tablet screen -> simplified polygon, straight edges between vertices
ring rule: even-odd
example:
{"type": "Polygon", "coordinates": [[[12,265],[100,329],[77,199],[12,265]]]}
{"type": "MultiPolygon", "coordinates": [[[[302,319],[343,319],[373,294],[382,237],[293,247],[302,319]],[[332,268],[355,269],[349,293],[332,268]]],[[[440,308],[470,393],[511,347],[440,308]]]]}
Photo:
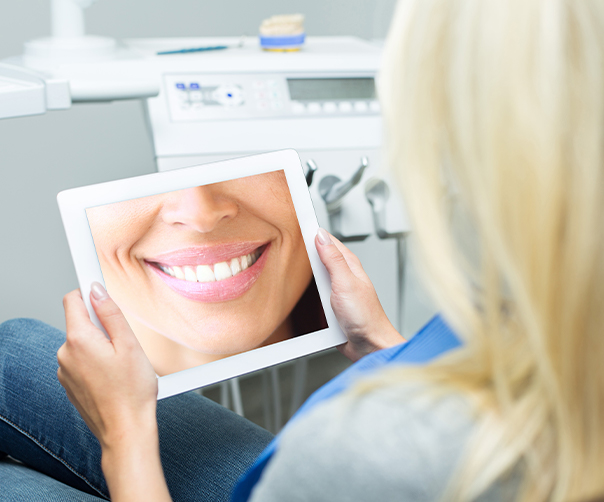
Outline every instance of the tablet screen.
{"type": "Polygon", "coordinates": [[[327,328],[327,323],[284,172],[280,170],[88,208],[86,212],[102,273],[108,292],[120,307],[158,374],[163,376],[327,328]]]}

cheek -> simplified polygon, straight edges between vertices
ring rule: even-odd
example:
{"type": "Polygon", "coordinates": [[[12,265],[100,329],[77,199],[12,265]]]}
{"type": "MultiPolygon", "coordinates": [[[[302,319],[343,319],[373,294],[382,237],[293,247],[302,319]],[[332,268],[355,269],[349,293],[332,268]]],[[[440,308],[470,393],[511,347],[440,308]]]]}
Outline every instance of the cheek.
{"type": "Polygon", "coordinates": [[[110,272],[115,269],[123,270],[128,267],[128,264],[137,262],[132,253],[132,249],[139,240],[141,236],[130,232],[122,234],[116,233],[106,233],[100,239],[94,238],[95,245],[97,253],[103,272],[110,272]]]}
{"type": "Polygon", "coordinates": [[[312,276],[312,272],[307,252],[298,221],[291,203],[281,205],[281,211],[272,213],[281,217],[275,217],[271,223],[277,228],[281,236],[282,253],[281,260],[281,266],[283,270],[287,270],[284,287],[290,292],[285,294],[291,301],[293,296],[294,305],[306,288],[312,276]]]}
{"type": "Polygon", "coordinates": [[[144,232],[136,232],[136,229],[121,231],[114,230],[103,233],[99,231],[100,239],[94,239],[101,270],[108,293],[120,307],[125,311],[137,310],[138,296],[135,292],[148,287],[146,280],[147,275],[143,264],[136,258],[136,254],[133,249],[144,236],[144,232]]]}
{"type": "Polygon", "coordinates": [[[301,233],[298,229],[283,238],[283,251],[280,263],[282,287],[283,309],[283,314],[288,315],[297,303],[307,287],[312,277],[312,271],[309,260],[301,233]]]}
{"type": "Polygon", "coordinates": [[[97,254],[102,265],[114,267],[120,263],[130,261],[133,247],[147,234],[152,225],[154,214],[144,207],[137,207],[133,203],[130,207],[114,207],[101,211],[89,213],[89,222],[97,254]]]}
{"type": "MultiPolygon", "coordinates": [[[[296,293],[297,297],[296,302],[297,302],[308,286],[313,275],[308,255],[304,246],[303,241],[301,245],[297,246],[297,252],[294,257],[298,272],[296,293]]],[[[300,236],[300,242],[302,239],[300,236]]]]}

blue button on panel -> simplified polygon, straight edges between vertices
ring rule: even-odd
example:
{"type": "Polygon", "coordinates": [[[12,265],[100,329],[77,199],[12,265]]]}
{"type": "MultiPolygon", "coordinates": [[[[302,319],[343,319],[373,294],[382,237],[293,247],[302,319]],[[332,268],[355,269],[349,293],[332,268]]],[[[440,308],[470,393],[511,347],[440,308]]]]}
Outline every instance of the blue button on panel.
{"type": "Polygon", "coordinates": [[[189,87],[191,89],[199,89],[200,87],[198,83],[191,83],[189,87]]]}
{"type": "Polygon", "coordinates": [[[185,84],[183,83],[176,83],[176,88],[182,90],[186,89],[185,88],[185,84]]]}

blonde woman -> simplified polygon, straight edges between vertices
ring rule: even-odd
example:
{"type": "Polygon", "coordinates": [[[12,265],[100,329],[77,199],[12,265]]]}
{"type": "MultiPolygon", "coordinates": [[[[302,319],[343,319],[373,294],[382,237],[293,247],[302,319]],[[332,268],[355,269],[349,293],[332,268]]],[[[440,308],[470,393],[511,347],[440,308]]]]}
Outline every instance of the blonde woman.
{"type": "MultiPolygon", "coordinates": [[[[66,295],[67,341],[59,351],[59,379],[100,443],[100,448],[64,399],[50,409],[36,402],[2,422],[24,433],[17,439],[7,433],[0,447],[22,452],[25,462],[80,490],[118,500],[227,500],[239,474],[254,465],[235,489],[234,500],[472,500],[585,501],[604,493],[604,158],[604,2],[596,0],[400,0],[389,36],[381,81],[381,96],[387,126],[390,165],[399,179],[414,226],[417,251],[425,278],[443,313],[405,345],[389,323],[358,260],[322,230],[317,237],[317,249],[332,278],[332,305],[349,340],[341,352],[359,363],[315,395],[298,418],[262,453],[270,435],[204,400],[183,396],[156,404],[154,373],[116,306],[100,287],[93,288],[93,304],[111,336],[110,343],[92,328],[77,292],[66,295]],[[61,412],[45,442],[33,416],[61,412]],[[42,448],[53,453],[58,466],[49,467],[37,458],[42,448]],[[61,448],[77,438],[81,449],[61,448]]],[[[39,339],[49,340],[48,328],[21,321],[3,327],[4,353],[22,354],[5,360],[5,394],[0,414],[19,400],[14,389],[35,389],[44,365],[28,380],[19,369],[53,344],[26,350],[23,341],[32,329],[39,339]]],[[[28,493],[52,479],[27,470],[28,493]]],[[[46,383],[46,395],[57,395],[57,383],[46,383]]]]}

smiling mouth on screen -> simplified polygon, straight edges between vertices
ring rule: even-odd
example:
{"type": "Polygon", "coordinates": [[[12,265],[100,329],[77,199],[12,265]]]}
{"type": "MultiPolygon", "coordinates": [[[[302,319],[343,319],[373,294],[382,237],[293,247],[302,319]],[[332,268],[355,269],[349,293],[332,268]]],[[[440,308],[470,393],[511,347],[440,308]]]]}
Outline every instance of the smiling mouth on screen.
{"type": "Polygon", "coordinates": [[[189,248],[166,254],[144,261],[158,277],[173,291],[188,299],[200,302],[221,302],[230,300],[240,297],[250,289],[259,277],[267,260],[270,244],[246,243],[234,243],[209,247],[189,248]]]}

